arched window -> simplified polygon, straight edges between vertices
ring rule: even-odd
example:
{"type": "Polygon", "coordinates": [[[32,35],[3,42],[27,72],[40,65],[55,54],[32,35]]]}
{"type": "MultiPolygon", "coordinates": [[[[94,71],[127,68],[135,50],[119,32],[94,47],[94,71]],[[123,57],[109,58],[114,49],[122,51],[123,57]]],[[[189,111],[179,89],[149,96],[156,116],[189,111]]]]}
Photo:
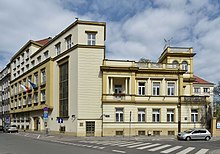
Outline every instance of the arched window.
{"type": "Polygon", "coordinates": [[[174,68],[178,68],[179,64],[177,60],[174,60],[172,63],[174,68]]]}
{"type": "Polygon", "coordinates": [[[185,61],[183,61],[182,64],[182,69],[188,71],[188,63],[185,61]]]}

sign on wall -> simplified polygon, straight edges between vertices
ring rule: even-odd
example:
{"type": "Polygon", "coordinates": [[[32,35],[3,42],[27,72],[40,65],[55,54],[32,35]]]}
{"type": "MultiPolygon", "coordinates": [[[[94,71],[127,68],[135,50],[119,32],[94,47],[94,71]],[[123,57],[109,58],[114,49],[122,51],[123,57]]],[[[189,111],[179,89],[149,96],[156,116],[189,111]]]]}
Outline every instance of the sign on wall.
{"type": "Polygon", "coordinates": [[[220,129],[220,122],[217,122],[216,127],[218,129],[220,129]]]}

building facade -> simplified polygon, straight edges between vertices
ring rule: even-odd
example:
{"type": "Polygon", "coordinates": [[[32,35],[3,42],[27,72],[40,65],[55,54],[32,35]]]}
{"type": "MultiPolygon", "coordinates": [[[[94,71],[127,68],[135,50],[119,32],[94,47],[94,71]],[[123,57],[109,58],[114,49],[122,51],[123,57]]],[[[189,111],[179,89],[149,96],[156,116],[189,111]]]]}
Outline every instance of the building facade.
{"type": "Polygon", "coordinates": [[[83,21],[77,20],[53,38],[48,38],[36,41],[30,40],[11,58],[10,65],[10,107],[11,123],[17,125],[21,130],[44,131],[48,128],[50,132],[57,133],[62,132],[76,136],[108,136],[123,135],[127,136],[140,135],[175,135],[180,131],[190,128],[205,127],[205,123],[201,121],[206,115],[207,108],[210,104],[210,97],[205,95],[198,96],[194,95],[195,78],[193,74],[193,58],[195,55],[192,48],[167,47],[160,56],[158,62],[138,62],[127,60],[109,60],[105,58],[106,23],[102,22],[83,21]]]}
{"type": "Polygon", "coordinates": [[[175,135],[180,131],[191,128],[195,128],[205,127],[205,125],[200,121],[205,115],[204,107],[210,104],[209,98],[205,96],[193,96],[193,83],[195,79],[193,75],[193,58],[194,54],[192,48],[185,48],[167,47],[161,55],[159,59],[158,63],[146,62],[146,63],[131,61],[118,61],[105,59],[101,68],[103,75],[103,95],[102,99],[103,103],[103,135],[106,136],[123,135],[127,136],[132,135],[175,135]]]}
{"type": "Polygon", "coordinates": [[[77,136],[88,136],[90,135],[101,136],[101,112],[102,78],[100,68],[105,55],[105,47],[104,43],[105,39],[105,23],[99,22],[87,22],[77,20],[55,37],[44,40],[27,42],[15,55],[11,60],[11,112],[14,125],[15,123],[21,129],[29,129],[38,131],[42,131],[48,128],[50,132],[57,132],[61,131],[67,133],[77,136]],[[95,133],[91,130],[96,130],[95,133]]]}
{"type": "Polygon", "coordinates": [[[9,125],[11,121],[10,118],[10,64],[7,64],[5,68],[0,72],[0,94],[1,92],[0,97],[0,125],[5,126],[5,125],[9,125]]]}

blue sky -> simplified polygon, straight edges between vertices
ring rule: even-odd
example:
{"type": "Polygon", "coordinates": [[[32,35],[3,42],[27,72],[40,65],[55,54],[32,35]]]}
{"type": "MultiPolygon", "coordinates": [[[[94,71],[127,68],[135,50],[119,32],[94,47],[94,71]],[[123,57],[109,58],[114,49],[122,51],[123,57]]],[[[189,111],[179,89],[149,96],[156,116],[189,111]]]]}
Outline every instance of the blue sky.
{"type": "Polygon", "coordinates": [[[104,21],[107,25],[107,33],[106,46],[108,59],[121,59],[138,60],[142,57],[149,59],[156,62],[163,50],[165,44],[164,39],[171,40],[171,46],[188,47],[192,47],[197,54],[194,58],[194,73],[199,76],[211,82],[217,83],[220,79],[220,67],[219,63],[220,55],[220,43],[219,39],[220,33],[220,0],[130,0],[39,0],[35,1],[23,0],[0,0],[0,57],[0,68],[4,68],[14,53],[15,54],[29,39],[36,40],[48,37],[53,37],[60,32],[70,24],[75,21],[75,16],[82,20],[104,21]]]}

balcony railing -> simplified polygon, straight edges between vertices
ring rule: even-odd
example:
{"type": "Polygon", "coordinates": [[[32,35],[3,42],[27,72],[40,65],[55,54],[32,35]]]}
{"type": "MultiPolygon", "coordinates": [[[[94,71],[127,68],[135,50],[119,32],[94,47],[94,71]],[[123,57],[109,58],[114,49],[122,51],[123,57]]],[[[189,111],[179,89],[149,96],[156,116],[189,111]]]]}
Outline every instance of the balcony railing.
{"type": "Polygon", "coordinates": [[[202,103],[206,102],[206,97],[204,96],[184,96],[184,102],[196,102],[201,103],[204,102],[202,103]]]}
{"type": "Polygon", "coordinates": [[[142,68],[155,69],[178,69],[179,67],[179,65],[177,64],[169,64],[155,63],[147,63],[137,62],[136,65],[136,67],[142,68]]]}

